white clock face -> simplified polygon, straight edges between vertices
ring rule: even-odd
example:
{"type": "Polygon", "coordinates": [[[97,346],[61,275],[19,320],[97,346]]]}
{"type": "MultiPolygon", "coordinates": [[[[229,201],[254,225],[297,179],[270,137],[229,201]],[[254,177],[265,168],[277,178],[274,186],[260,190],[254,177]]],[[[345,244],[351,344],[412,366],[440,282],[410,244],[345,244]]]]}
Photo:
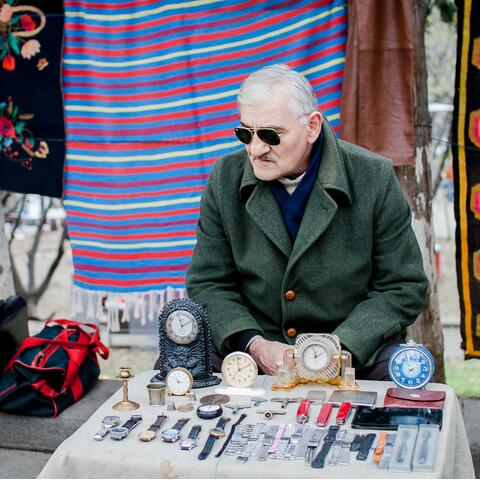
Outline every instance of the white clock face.
{"type": "Polygon", "coordinates": [[[302,362],[305,368],[313,372],[319,372],[325,369],[329,365],[330,361],[330,356],[325,347],[320,344],[316,343],[312,343],[303,349],[302,356],[302,362]]]}
{"type": "Polygon", "coordinates": [[[192,387],[193,383],[193,378],[191,374],[188,370],[181,367],[179,367],[171,370],[167,375],[165,380],[169,393],[173,395],[183,395],[187,394],[192,387]]]}
{"type": "Polygon", "coordinates": [[[228,355],[223,361],[221,369],[224,381],[230,386],[240,388],[247,388],[254,384],[258,375],[258,368],[255,362],[251,356],[242,352],[235,352],[228,355]]]}
{"type": "Polygon", "coordinates": [[[176,343],[181,344],[188,344],[197,338],[198,332],[198,323],[195,317],[189,312],[182,310],[178,310],[173,312],[167,317],[165,325],[167,336],[176,343]]]}
{"type": "Polygon", "coordinates": [[[219,405],[215,404],[203,404],[205,405],[200,405],[199,408],[202,412],[207,413],[211,413],[216,412],[221,408],[219,405]]]}

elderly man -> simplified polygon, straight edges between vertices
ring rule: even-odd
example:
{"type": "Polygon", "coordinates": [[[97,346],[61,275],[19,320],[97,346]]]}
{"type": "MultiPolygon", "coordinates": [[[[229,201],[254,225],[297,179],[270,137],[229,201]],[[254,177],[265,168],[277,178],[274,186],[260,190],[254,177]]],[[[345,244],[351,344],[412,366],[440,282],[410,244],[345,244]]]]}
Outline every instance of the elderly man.
{"type": "Polygon", "coordinates": [[[210,320],[214,344],[221,356],[236,350],[247,351],[266,374],[275,374],[286,350],[300,333],[332,333],[338,335],[343,348],[351,352],[358,378],[386,380],[388,357],[405,336],[405,328],[414,322],[423,307],[428,283],[423,270],[421,254],[411,226],[411,213],[390,161],[359,147],[337,139],[326,119],[318,110],[312,87],[305,78],[285,65],[271,65],[254,72],[242,84],[238,98],[241,122],[234,132],[246,148],[222,158],[215,165],[202,198],[200,219],[197,230],[197,244],[187,276],[187,288],[190,297],[206,307],[210,320]]]}

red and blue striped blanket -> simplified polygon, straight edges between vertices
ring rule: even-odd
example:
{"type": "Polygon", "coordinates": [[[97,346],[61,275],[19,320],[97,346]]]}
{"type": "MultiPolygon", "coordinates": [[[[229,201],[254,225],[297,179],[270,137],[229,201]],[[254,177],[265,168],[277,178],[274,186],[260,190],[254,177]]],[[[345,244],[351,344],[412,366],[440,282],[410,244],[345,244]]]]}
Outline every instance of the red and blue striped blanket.
{"type": "Polygon", "coordinates": [[[212,166],[216,159],[241,147],[232,133],[238,122],[236,97],[240,83],[251,72],[266,64],[286,63],[307,76],[316,90],[320,106],[335,128],[339,127],[339,109],[347,32],[346,0],[293,1],[203,0],[183,1],[137,0],[65,0],[65,35],[63,76],[67,138],[65,201],[75,269],[74,282],[78,292],[88,293],[88,301],[76,306],[93,314],[105,296],[136,305],[136,315],[153,320],[165,301],[185,294],[184,285],[185,275],[195,243],[195,227],[199,214],[199,201],[212,166]]]}

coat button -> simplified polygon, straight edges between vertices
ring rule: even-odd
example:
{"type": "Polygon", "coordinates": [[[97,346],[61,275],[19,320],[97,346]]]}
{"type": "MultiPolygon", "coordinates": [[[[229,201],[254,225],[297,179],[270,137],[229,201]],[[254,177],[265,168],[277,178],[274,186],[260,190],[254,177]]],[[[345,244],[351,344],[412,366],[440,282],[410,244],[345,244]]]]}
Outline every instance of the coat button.
{"type": "Polygon", "coordinates": [[[288,301],[294,300],[296,296],[296,294],[294,290],[289,290],[285,292],[285,299],[288,301]]]}
{"type": "Polygon", "coordinates": [[[287,335],[290,337],[295,337],[297,334],[297,330],[294,328],[289,328],[287,331],[287,335]]]}

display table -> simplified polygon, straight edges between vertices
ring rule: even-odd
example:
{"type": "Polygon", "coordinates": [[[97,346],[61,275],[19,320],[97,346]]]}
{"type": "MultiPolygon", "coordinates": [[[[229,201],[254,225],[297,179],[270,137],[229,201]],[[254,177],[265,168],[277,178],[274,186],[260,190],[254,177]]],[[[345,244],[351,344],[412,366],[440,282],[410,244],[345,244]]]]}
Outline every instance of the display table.
{"type": "MultiPolygon", "coordinates": [[[[365,467],[365,462],[356,461],[352,452],[349,466],[327,466],[322,469],[313,469],[301,460],[288,460],[268,459],[262,462],[253,457],[243,464],[236,462],[236,456],[223,456],[217,459],[215,455],[225,440],[217,440],[210,456],[205,460],[199,461],[197,457],[207,439],[209,431],[219,420],[200,420],[194,412],[166,411],[165,407],[149,407],[146,385],[155,372],[149,371],[138,375],[129,382],[129,398],[139,403],[140,407],[137,411],[120,413],[121,425],[133,414],[140,413],[143,417],[142,423],[120,442],[107,438],[102,441],[94,441],[93,436],[100,426],[103,416],[117,414],[111,407],[122,398],[122,389],[118,391],[108,400],[70,437],[61,444],[44,467],[39,477],[56,478],[267,478],[475,478],[471,454],[459,405],[455,394],[451,388],[442,384],[429,384],[429,389],[446,391],[446,397],[442,428],[436,454],[436,466],[433,472],[413,472],[401,473],[365,467]],[[186,436],[194,424],[202,425],[197,447],[189,452],[180,450],[178,443],[170,444],[162,442],[159,436],[149,443],[140,442],[137,437],[139,432],[147,429],[163,411],[169,418],[162,429],[171,427],[180,417],[191,417],[182,431],[182,437],[186,436]]],[[[247,414],[244,424],[262,422],[295,424],[295,415],[298,404],[289,404],[286,408],[287,414],[267,420],[256,410],[279,408],[279,404],[268,402],[260,406],[239,411],[247,414]]],[[[260,376],[254,386],[265,389],[267,397],[281,396],[302,397],[311,389],[327,390],[327,400],[334,387],[315,385],[299,386],[291,392],[272,392],[270,388],[275,377],[260,376]]],[[[394,385],[390,382],[359,381],[362,390],[378,392],[376,406],[383,406],[383,398],[387,388],[394,385]]],[[[224,414],[232,418],[225,428],[227,435],[240,413],[231,416],[231,410],[224,408],[224,414]]],[[[207,393],[214,393],[215,387],[194,390],[197,400],[207,393]]],[[[309,425],[313,425],[320,406],[312,406],[309,425]]],[[[248,397],[232,397],[231,403],[248,403],[248,397]]],[[[184,397],[175,397],[174,401],[178,405],[187,402],[184,397]]],[[[350,425],[352,414],[345,427],[350,425]]],[[[358,429],[357,433],[366,433],[358,429]]]]}

